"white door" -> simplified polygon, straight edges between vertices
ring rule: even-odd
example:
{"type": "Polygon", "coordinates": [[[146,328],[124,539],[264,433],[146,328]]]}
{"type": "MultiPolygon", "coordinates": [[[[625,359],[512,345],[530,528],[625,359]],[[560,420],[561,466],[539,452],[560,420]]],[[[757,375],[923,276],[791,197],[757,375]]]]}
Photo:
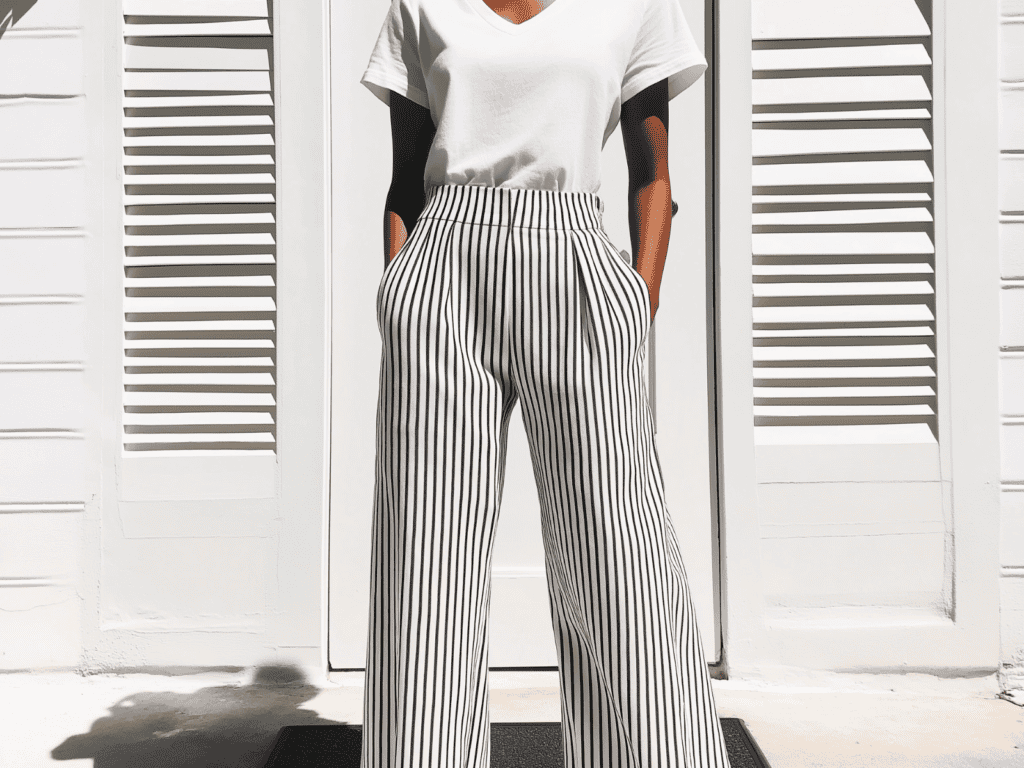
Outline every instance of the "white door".
{"type": "MultiPolygon", "coordinates": [[[[365,664],[369,595],[370,530],[374,476],[374,431],[380,349],[374,302],[383,264],[383,207],[391,171],[389,111],[358,83],[389,4],[384,0],[355,5],[336,3],[332,16],[333,206],[333,363],[329,615],[329,660],[332,669],[363,669],[365,664]]],[[[649,353],[658,446],[670,509],[679,537],[707,661],[720,661],[717,509],[715,505],[714,437],[709,412],[710,313],[705,235],[708,231],[706,81],[702,80],[670,103],[669,157],[673,199],[678,202],[649,353]]],[[[509,431],[505,489],[493,559],[490,668],[557,667],[545,576],[538,500],[522,418],[514,416],[509,431]]],[[[600,195],[606,204],[605,228],[620,250],[630,250],[627,214],[627,168],[618,128],[605,147],[600,195]]],[[[680,0],[698,39],[705,23],[702,0],[680,0]]]]}

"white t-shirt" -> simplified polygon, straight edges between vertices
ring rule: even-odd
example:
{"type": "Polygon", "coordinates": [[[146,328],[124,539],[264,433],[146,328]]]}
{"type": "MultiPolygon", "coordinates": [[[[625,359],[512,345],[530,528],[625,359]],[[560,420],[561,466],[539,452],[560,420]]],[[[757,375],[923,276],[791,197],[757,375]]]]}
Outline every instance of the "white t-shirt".
{"type": "Polygon", "coordinates": [[[707,67],[677,0],[553,0],[541,13],[518,25],[498,15],[482,0],[393,0],[360,83],[387,105],[390,89],[429,109],[437,130],[426,163],[423,185],[465,184],[597,193],[600,186],[600,154],[619,121],[621,103],[666,77],[670,100],[697,80],[707,67]]]}

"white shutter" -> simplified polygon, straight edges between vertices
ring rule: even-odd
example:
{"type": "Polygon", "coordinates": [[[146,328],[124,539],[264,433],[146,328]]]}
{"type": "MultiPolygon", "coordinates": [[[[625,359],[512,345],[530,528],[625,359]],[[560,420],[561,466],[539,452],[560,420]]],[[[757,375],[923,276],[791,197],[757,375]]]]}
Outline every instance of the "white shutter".
{"type": "Polygon", "coordinates": [[[126,456],[194,457],[273,455],[276,447],[276,215],[273,53],[269,0],[123,0],[124,26],[124,342],[123,447],[126,456]]]}
{"type": "Polygon", "coordinates": [[[869,0],[840,4],[808,0],[753,0],[753,254],[754,416],[758,443],[930,442],[936,433],[935,308],[930,29],[915,0],[869,0]]]}

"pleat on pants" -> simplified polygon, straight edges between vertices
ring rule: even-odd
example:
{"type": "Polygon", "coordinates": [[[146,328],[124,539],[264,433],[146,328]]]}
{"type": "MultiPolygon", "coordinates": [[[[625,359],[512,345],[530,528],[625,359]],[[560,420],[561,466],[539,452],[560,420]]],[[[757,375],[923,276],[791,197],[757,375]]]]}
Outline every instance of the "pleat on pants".
{"type": "Polygon", "coordinates": [[[377,296],[378,326],[383,344],[378,399],[369,622],[363,726],[362,768],[488,768],[490,761],[488,658],[491,559],[504,481],[507,430],[514,405],[519,401],[539,497],[551,615],[558,654],[565,766],[572,768],[728,768],[727,754],[675,532],[668,512],[647,393],[646,339],[650,326],[650,296],[642,277],[619,255],[602,227],[603,202],[596,194],[473,185],[428,186],[426,205],[406,243],[384,270],[377,296]]]}

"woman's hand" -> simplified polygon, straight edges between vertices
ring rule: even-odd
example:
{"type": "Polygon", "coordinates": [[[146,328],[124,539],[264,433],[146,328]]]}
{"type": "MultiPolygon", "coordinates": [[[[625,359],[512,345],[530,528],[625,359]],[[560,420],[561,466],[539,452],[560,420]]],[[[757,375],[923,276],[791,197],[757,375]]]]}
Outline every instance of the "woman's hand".
{"type": "Polygon", "coordinates": [[[659,287],[652,290],[650,284],[647,285],[650,292],[651,304],[651,319],[653,320],[658,308],[659,302],[659,287]]]}

